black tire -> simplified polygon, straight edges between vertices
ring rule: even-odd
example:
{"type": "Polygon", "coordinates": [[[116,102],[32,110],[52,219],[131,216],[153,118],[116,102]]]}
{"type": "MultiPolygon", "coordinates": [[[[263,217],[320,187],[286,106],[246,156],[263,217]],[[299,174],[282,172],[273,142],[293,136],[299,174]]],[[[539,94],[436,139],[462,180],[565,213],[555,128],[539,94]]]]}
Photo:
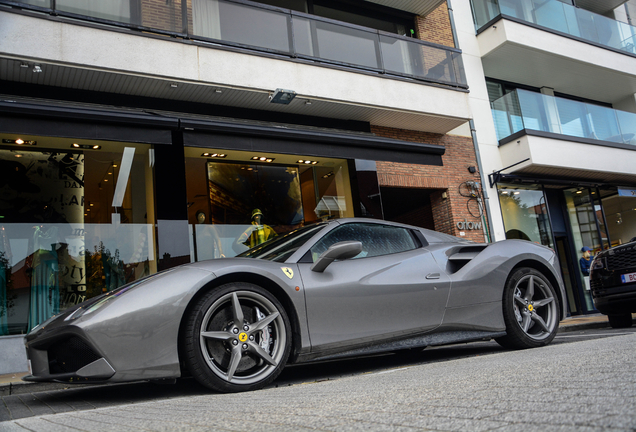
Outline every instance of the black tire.
{"type": "Polygon", "coordinates": [[[614,328],[628,328],[632,326],[632,313],[625,313],[627,314],[613,315],[608,315],[608,319],[611,327],[614,328]]]}
{"type": "Polygon", "coordinates": [[[288,359],[291,346],[291,329],[288,317],[280,302],[269,292],[258,286],[247,283],[227,283],[205,294],[195,305],[186,319],[183,338],[184,361],[193,377],[201,384],[213,390],[221,392],[237,392],[255,390],[268,385],[280,374],[288,359]]]}
{"type": "Polygon", "coordinates": [[[503,298],[503,316],[506,327],[506,336],[495,339],[502,347],[514,349],[524,349],[545,346],[553,340],[558,330],[560,315],[559,301],[555,291],[548,279],[540,272],[531,268],[518,268],[511,273],[504,289],[503,298]]]}

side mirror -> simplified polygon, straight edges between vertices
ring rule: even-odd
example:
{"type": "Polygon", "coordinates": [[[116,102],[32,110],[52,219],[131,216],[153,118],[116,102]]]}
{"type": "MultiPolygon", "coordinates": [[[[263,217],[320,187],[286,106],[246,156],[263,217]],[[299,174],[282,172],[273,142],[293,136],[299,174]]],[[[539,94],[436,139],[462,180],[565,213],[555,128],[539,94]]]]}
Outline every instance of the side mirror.
{"type": "Polygon", "coordinates": [[[358,241],[342,241],[344,242],[335,243],[324,252],[320,256],[316,262],[312,265],[311,270],[317,272],[323,272],[335,259],[346,259],[354,257],[362,251],[362,243],[358,241]]]}

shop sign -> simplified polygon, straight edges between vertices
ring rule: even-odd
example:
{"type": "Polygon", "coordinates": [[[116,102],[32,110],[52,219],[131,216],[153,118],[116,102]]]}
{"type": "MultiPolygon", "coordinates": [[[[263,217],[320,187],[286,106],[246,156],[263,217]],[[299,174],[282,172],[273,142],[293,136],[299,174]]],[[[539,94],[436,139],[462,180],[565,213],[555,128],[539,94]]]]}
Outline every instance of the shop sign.
{"type": "Polygon", "coordinates": [[[465,219],[466,220],[457,223],[456,225],[458,229],[463,230],[481,230],[482,228],[482,223],[480,222],[469,222],[465,219]]]}
{"type": "Polygon", "coordinates": [[[636,197],[636,189],[618,188],[618,194],[619,196],[630,197],[636,197]]]}

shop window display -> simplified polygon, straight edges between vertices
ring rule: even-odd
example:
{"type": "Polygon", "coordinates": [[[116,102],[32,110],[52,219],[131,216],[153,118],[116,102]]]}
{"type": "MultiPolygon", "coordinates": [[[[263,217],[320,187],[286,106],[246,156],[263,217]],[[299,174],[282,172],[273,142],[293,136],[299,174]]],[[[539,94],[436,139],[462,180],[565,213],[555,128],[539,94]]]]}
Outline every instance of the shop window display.
{"type": "Polygon", "coordinates": [[[6,147],[0,148],[0,335],[22,334],[62,310],[156,271],[154,252],[152,169],[147,163],[150,146],[127,144],[101,143],[96,150],[74,148],[68,143],[60,144],[61,140],[36,137],[38,150],[6,147]]]}
{"type": "MultiPolygon", "coordinates": [[[[189,215],[192,237],[192,260],[197,261],[234,256],[273,238],[310,223],[329,219],[353,216],[347,161],[327,162],[328,166],[315,166],[297,162],[298,156],[275,156],[276,162],[282,158],[283,163],[256,163],[227,160],[215,161],[188,156],[186,150],[186,165],[189,215]],[[284,163],[287,158],[291,163],[284,163]]],[[[238,152],[232,156],[237,159],[250,159],[251,155],[238,152]]]]}

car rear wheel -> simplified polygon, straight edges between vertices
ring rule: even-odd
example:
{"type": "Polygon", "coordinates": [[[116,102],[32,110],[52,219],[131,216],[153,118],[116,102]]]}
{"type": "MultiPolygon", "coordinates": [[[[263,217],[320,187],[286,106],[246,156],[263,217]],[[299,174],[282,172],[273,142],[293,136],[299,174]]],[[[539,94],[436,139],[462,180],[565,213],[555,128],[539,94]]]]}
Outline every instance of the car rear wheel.
{"type": "Polygon", "coordinates": [[[275,379],[284,367],[289,355],[291,344],[291,333],[289,320],[285,311],[280,303],[272,294],[258,286],[246,283],[229,283],[207,293],[196,303],[187,319],[184,334],[184,346],[185,362],[192,376],[203,385],[211,389],[222,392],[235,392],[253,390],[264,387],[275,379]]]}
{"type": "Polygon", "coordinates": [[[521,349],[545,346],[553,340],[558,330],[559,316],[559,302],[554,289],[546,277],[537,270],[530,268],[519,268],[512,272],[506,284],[503,295],[503,315],[506,327],[506,336],[495,339],[499,344],[507,348],[521,349]]]}
{"type": "Polygon", "coordinates": [[[632,313],[625,313],[627,314],[613,315],[608,315],[608,319],[611,327],[614,328],[628,328],[632,326],[632,313]]]}

